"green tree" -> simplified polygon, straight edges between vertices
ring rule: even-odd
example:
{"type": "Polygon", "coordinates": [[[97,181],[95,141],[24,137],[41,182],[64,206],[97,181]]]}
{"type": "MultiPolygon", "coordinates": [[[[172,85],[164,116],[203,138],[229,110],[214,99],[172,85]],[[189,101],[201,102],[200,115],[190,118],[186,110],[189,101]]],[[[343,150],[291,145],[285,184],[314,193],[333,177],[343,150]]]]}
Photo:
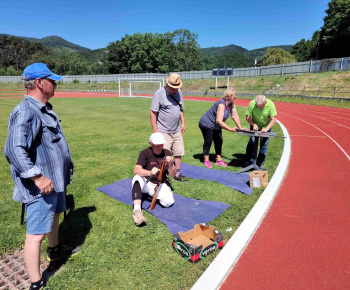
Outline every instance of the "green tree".
{"type": "Polygon", "coordinates": [[[65,52],[55,58],[55,70],[57,74],[66,75],[75,75],[90,74],[92,73],[91,68],[91,67],[87,61],[82,57],[76,53],[65,52]]]}
{"type": "Polygon", "coordinates": [[[318,59],[318,53],[320,38],[320,31],[318,30],[316,31],[315,31],[309,43],[309,53],[307,61],[308,60],[313,60],[318,59]]]}
{"type": "Polygon", "coordinates": [[[328,4],[329,8],[325,11],[328,15],[324,19],[324,24],[321,30],[320,37],[321,42],[320,49],[320,54],[324,57],[328,58],[333,57],[345,57],[349,56],[350,52],[350,0],[331,0],[328,4]]]}
{"type": "Polygon", "coordinates": [[[296,61],[295,57],[291,54],[282,49],[278,48],[269,48],[265,54],[263,58],[263,65],[267,66],[268,65],[272,65],[288,63],[292,63],[296,62],[296,61]]]}
{"type": "Polygon", "coordinates": [[[0,72],[2,75],[6,70],[6,74],[16,75],[20,72],[28,65],[35,62],[42,62],[47,63],[50,68],[53,69],[55,65],[54,62],[54,55],[51,49],[46,47],[40,43],[31,43],[18,37],[13,36],[9,37],[5,35],[0,37],[0,64],[3,68],[0,72]]]}
{"type": "Polygon", "coordinates": [[[305,39],[302,39],[294,45],[291,51],[291,54],[295,56],[296,60],[299,62],[301,62],[309,60],[310,50],[310,42],[309,40],[305,41],[305,39]]]}
{"type": "Polygon", "coordinates": [[[25,67],[30,64],[37,62],[41,62],[47,64],[49,68],[54,69],[55,67],[54,54],[52,50],[46,47],[40,43],[31,43],[28,49],[29,51],[27,59],[23,62],[25,67]]]}
{"type": "Polygon", "coordinates": [[[202,55],[204,65],[203,69],[208,70],[219,68],[237,68],[252,67],[254,63],[254,58],[248,56],[241,52],[237,51],[232,51],[227,53],[219,55],[202,55]]]}
{"type": "Polygon", "coordinates": [[[202,62],[200,54],[199,46],[196,41],[196,35],[187,30],[178,30],[162,34],[156,34],[148,33],[144,34],[138,33],[131,35],[126,35],[119,41],[111,43],[107,48],[108,51],[107,62],[108,73],[139,73],[144,72],[165,73],[171,71],[195,70],[202,68],[202,62]]]}
{"type": "Polygon", "coordinates": [[[199,45],[197,42],[198,35],[195,34],[185,29],[180,29],[173,32],[169,32],[165,33],[166,43],[167,45],[166,50],[168,54],[170,64],[169,65],[171,71],[182,71],[199,70],[203,68],[203,64],[199,45]]]}

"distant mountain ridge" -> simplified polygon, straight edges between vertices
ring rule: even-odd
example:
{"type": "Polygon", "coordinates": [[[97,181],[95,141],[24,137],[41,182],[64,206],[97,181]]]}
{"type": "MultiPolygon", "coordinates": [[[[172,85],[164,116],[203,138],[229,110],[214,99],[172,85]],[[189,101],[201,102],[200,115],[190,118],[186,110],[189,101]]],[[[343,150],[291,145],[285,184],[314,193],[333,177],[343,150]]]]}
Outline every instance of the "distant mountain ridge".
{"type": "Polygon", "coordinates": [[[247,52],[248,50],[240,46],[239,46],[232,44],[231,45],[219,47],[213,47],[205,48],[201,48],[201,53],[205,55],[222,55],[230,52],[235,51],[243,53],[247,52]]]}
{"type": "MultiPolygon", "coordinates": [[[[233,52],[238,52],[242,53],[246,56],[256,58],[262,57],[266,52],[268,48],[281,48],[289,52],[292,50],[293,45],[285,45],[271,46],[249,50],[240,46],[232,44],[226,46],[218,47],[200,48],[202,55],[211,55],[215,56],[222,55],[233,52]]],[[[41,39],[37,38],[33,38],[18,36],[14,36],[32,42],[39,42],[48,47],[53,49],[57,53],[61,53],[64,49],[73,52],[83,52],[87,53],[95,51],[85,47],[75,44],[64,39],[58,36],[48,36],[41,39]]],[[[9,37],[14,35],[0,34],[0,36],[5,35],[9,36],[9,37]]]]}
{"type": "Polygon", "coordinates": [[[233,52],[240,52],[249,57],[254,57],[252,58],[258,57],[258,58],[263,56],[266,52],[268,48],[281,48],[288,52],[292,50],[293,45],[285,45],[271,46],[249,50],[246,49],[240,46],[234,45],[232,44],[227,46],[217,47],[201,48],[201,51],[202,55],[224,55],[233,52]]]}
{"type": "MultiPolygon", "coordinates": [[[[70,42],[58,36],[51,36],[45,37],[41,39],[37,38],[33,38],[18,36],[14,36],[25,40],[26,40],[30,42],[37,42],[41,43],[47,47],[51,48],[56,52],[60,52],[60,50],[65,49],[66,49],[72,52],[91,52],[92,50],[88,48],[80,46],[76,44],[70,42]]],[[[13,36],[15,35],[1,34],[0,35],[1,36],[5,35],[9,37],[13,36]]]]}
{"type": "MultiPolygon", "coordinates": [[[[94,50],[72,43],[58,36],[48,36],[41,39],[4,34],[0,34],[0,37],[4,35],[10,38],[12,37],[33,43],[40,43],[54,52],[55,58],[61,56],[66,59],[77,58],[79,62],[71,62],[76,64],[85,63],[83,66],[85,70],[86,67],[95,66],[96,71],[103,73],[107,71],[106,67],[108,55],[108,51],[107,47],[94,50]]],[[[202,57],[202,70],[209,70],[217,68],[235,68],[252,67],[256,60],[261,61],[266,52],[269,47],[265,47],[252,50],[246,50],[248,49],[232,44],[227,46],[203,48],[200,49],[202,57]]],[[[271,48],[281,48],[289,52],[292,50],[293,45],[281,45],[279,46],[271,46],[271,48]]],[[[71,74],[76,74],[76,70],[75,72],[71,74]]]]}

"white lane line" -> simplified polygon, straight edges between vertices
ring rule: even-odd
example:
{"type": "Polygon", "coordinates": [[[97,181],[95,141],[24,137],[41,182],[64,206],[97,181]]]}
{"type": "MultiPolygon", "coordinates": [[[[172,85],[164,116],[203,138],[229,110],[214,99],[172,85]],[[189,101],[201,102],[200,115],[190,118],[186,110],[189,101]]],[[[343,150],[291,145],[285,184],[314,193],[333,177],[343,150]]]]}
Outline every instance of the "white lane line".
{"type": "Polygon", "coordinates": [[[268,185],[250,212],[233,235],[214,260],[204,272],[190,290],[207,290],[217,289],[220,287],[227,277],[245,249],[267,212],[275,196],[285,174],[289,162],[291,146],[290,138],[287,130],[281,122],[277,121],[281,127],[284,135],[286,137],[282,156],[278,166],[273,176],[268,185]]]}
{"type": "MultiPolygon", "coordinates": [[[[279,103],[283,105],[283,108],[294,109],[306,111],[310,111],[311,110],[314,112],[325,114],[323,113],[327,112],[330,114],[339,114],[347,116],[350,116],[350,110],[347,108],[324,107],[322,106],[312,105],[308,105],[302,106],[302,104],[292,103],[279,103]]],[[[278,103],[277,101],[277,105],[278,107],[278,103]]]]}
{"type": "MultiPolygon", "coordinates": [[[[342,111],[335,111],[331,109],[336,109],[332,107],[322,107],[316,106],[311,108],[309,107],[292,106],[283,104],[283,109],[288,109],[306,111],[310,112],[311,111],[317,113],[321,113],[327,115],[345,115],[346,117],[350,116],[350,110],[348,109],[342,109],[342,111]]],[[[339,116],[339,118],[349,120],[349,119],[342,117],[339,116]]]]}
{"type": "MultiPolygon", "coordinates": [[[[310,114],[300,112],[296,112],[298,113],[313,117],[333,123],[339,125],[337,126],[346,127],[344,128],[350,129],[350,127],[344,125],[337,122],[332,121],[324,118],[320,117],[310,114]]],[[[289,114],[284,112],[283,109],[278,111],[281,113],[283,113],[290,116],[293,116],[289,114]]],[[[295,112],[296,111],[292,110],[284,109],[288,111],[293,111],[295,114],[295,112]]],[[[315,126],[309,123],[307,124],[309,124],[315,127],[316,128],[315,126]]],[[[308,123],[306,121],[304,122],[308,123]]],[[[300,120],[302,120],[301,118],[300,120]]]]}
{"type": "Polygon", "coordinates": [[[302,119],[286,113],[282,113],[287,115],[289,116],[297,119],[306,123],[310,125],[321,132],[329,138],[330,138],[332,142],[334,142],[345,155],[348,159],[350,162],[350,157],[344,149],[330,136],[322,130],[314,125],[302,119]]]}

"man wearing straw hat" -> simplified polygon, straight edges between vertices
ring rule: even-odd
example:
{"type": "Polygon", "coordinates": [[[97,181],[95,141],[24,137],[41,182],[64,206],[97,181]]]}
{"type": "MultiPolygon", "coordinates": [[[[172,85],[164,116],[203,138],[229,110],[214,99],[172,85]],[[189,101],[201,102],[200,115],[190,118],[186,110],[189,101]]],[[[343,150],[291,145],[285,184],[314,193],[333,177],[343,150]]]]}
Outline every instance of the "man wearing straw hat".
{"type": "Polygon", "coordinates": [[[173,73],[166,79],[166,86],[157,90],[154,95],[151,106],[150,117],[152,128],[154,133],[160,132],[163,136],[166,142],[164,148],[170,151],[174,155],[176,171],[175,180],[183,182],[184,181],[188,181],[180,174],[181,158],[185,153],[184,148],[184,144],[182,135],[185,131],[184,104],[181,90],[182,82],[180,75],[173,73]]]}

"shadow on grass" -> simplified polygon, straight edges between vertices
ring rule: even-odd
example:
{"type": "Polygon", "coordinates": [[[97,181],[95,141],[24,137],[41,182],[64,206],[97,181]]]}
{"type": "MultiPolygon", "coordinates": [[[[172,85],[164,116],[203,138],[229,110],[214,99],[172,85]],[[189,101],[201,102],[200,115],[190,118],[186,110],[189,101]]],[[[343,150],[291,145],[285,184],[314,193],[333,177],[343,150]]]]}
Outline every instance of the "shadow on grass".
{"type": "MultiPolygon", "coordinates": [[[[84,243],[87,236],[91,230],[92,226],[89,216],[90,213],[96,211],[96,207],[94,206],[75,209],[74,200],[73,195],[67,195],[67,211],[69,211],[62,222],[59,227],[59,238],[60,244],[70,247],[73,251],[79,252],[81,247],[84,243]]],[[[70,257],[68,256],[64,256],[56,260],[50,262],[48,266],[43,273],[43,277],[47,280],[52,276],[67,262],[70,257]]]]}
{"type": "Polygon", "coordinates": [[[245,154],[239,153],[235,154],[232,154],[232,155],[234,158],[230,161],[229,165],[235,167],[242,167],[244,162],[245,154]]]}
{"type": "MultiPolygon", "coordinates": [[[[203,154],[195,154],[194,153],[193,158],[198,160],[203,163],[204,161],[204,159],[203,154]]],[[[209,154],[209,161],[214,162],[216,162],[216,155],[214,154],[209,154]]]]}
{"type": "MultiPolygon", "coordinates": [[[[243,166],[245,154],[237,153],[238,154],[233,154],[231,155],[235,158],[232,159],[229,157],[222,155],[222,158],[227,159],[223,161],[229,160],[228,165],[233,167],[237,167],[238,168],[243,166]]],[[[202,161],[200,162],[204,162],[203,154],[195,154],[194,153],[193,158],[202,161]]],[[[216,161],[216,155],[214,154],[209,154],[209,161],[215,163],[216,161]]]]}

